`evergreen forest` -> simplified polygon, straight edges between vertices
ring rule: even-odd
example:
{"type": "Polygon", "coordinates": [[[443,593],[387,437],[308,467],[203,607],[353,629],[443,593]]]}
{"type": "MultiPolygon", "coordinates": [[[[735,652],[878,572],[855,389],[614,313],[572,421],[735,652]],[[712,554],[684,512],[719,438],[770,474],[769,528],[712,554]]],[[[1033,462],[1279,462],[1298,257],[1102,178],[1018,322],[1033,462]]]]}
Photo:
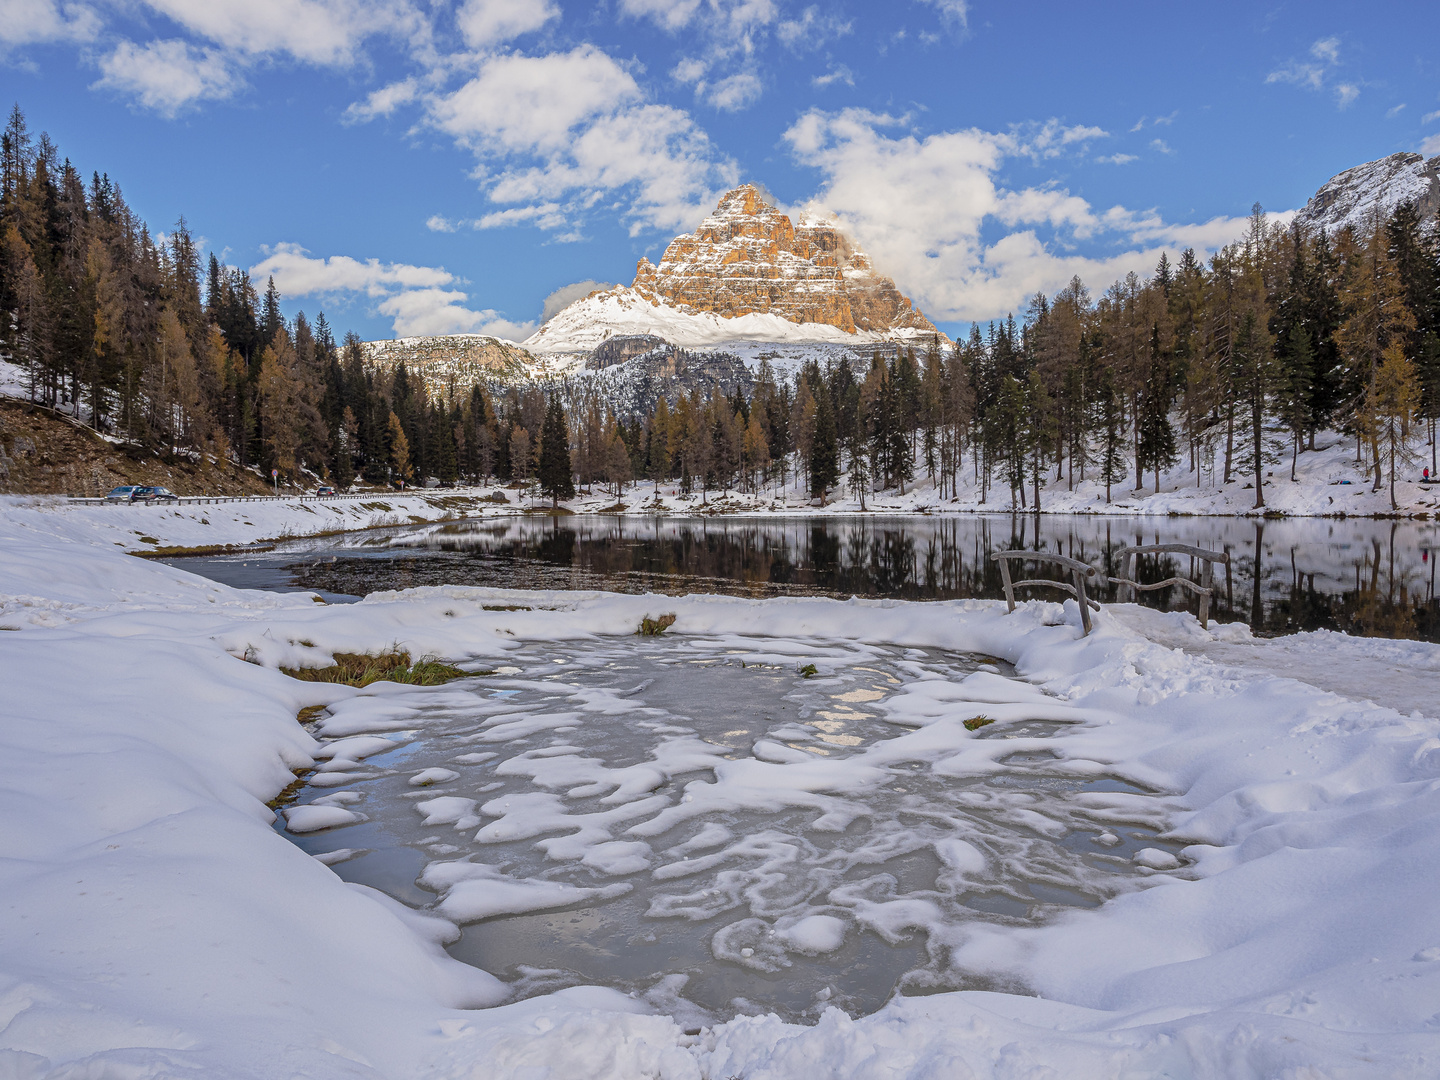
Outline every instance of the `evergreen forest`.
{"type": "Polygon", "coordinates": [[[669,393],[645,415],[618,415],[578,377],[548,387],[482,385],[436,396],[402,364],[386,372],[369,364],[356,334],[337,335],[323,314],[285,319],[273,280],[260,290],[245,272],[202,254],[183,216],[165,233],[152,233],[105,173],[83,174],[14,107],[0,137],[0,352],[20,370],[30,399],[158,453],[225,459],[303,484],[319,478],[335,484],[532,482],[557,501],[579,485],[623,487],[642,479],[702,492],[799,482],[822,501],[843,488],[858,499],[927,479],[945,499],[964,481],[1038,511],[1045,487],[1098,479],[1109,493],[1155,486],[1179,464],[1195,485],[1252,481],[1257,506],[1264,506],[1266,474],[1292,471],[1322,431],[1342,431],[1376,490],[1424,464],[1436,469],[1435,427],[1440,415],[1440,232],[1407,203],[1361,230],[1307,232],[1253,211],[1246,234],[1205,261],[1190,250],[1094,293],[1077,277],[1053,296],[1035,295],[1020,316],[972,327],[965,340],[878,350],[867,360],[808,365],[788,378],[762,360],[750,394],[669,393]]]}

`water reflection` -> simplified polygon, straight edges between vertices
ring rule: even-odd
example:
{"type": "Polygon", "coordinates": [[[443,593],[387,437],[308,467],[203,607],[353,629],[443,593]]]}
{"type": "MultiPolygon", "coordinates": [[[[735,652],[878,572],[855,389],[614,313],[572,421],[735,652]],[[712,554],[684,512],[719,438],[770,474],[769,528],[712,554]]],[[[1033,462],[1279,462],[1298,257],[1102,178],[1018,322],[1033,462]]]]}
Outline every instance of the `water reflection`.
{"type": "MultiPolygon", "coordinates": [[[[1229,567],[1217,567],[1214,617],[1248,622],[1257,634],[1274,635],[1326,627],[1359,635],[1440,640],[1440,612],[1435,593],[1435,550],[1440,544],[1440,527],[1435,522],[1316,519],[1265,521],[1219,518],[1143,518],[1016,515],[921,518],[850,517],[819,519],[586,517],[582,518],[499,518],[403,527],[281,545],[272,556],[302,587],[359,595],[382,589],[444,584],[633,592],[713,592],[747,596],[808,595],[887,597],[922,600],[1002,596],[999,571],[987,555],[998,549],[1036,549],[1080,559],[1113,576],[1121,571],[1114,553],[1128,545],[1180,542],[1231,554],[1229,567]]],[[[1189,556],[1143,557],[1138,567],[1140,581],[1199,575],[1189,556]]],[[[1194,597],[1174,587],[1141,596],[1149,607],[1194,609],[1194,597]]],[[[1096,598],[1114,601],[1114,587],[1104,586],[1096,598]]]]}

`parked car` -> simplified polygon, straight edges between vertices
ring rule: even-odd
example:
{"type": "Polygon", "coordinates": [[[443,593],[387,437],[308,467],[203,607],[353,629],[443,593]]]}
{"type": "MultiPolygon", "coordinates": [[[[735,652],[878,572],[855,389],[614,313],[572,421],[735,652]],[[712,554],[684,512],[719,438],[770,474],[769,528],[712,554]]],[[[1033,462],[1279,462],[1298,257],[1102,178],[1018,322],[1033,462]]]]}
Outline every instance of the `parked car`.
{"type": "Polygon", "coordinates": [[[326,485],[322,485],[317,488],[315,493],[317,497],[329,496],[333,496],[337,493],[333,486],[326,485]]]}
{"type": "Polygon", "coordinates": [[[130,496],[130,502],[156,503],[161,502],[178,503],[178,496],[165,487],[159,486],[143,486],[135,489],[130,496]]]}
{"type": "Polygon", "coordinates": [[[136,491],[140,490],[139,486],[131,485],[117,486],[104,497],[106,502],[128,502],[133,501],[133,496],[136,491]]]}

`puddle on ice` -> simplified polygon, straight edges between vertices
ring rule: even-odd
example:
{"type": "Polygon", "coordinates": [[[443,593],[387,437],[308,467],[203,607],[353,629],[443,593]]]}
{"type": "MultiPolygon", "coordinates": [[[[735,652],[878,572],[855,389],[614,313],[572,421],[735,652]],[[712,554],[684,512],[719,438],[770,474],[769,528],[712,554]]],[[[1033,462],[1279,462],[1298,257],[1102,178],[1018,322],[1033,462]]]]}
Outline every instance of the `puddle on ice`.
{"type": "MultiPolygon", "coordinates": [[[[951,699],[930,726],[916,726],[914,703],[939,700],[931,693],[981,671],[991,691],[1012,673],[989,658],[848,643],[667,637],[542,645],[517,651],[504,675],[471,679],[403,699],[414,708],[394,748],[315,776],[297,799],[354,810],[359,821],[289,837],[311,854],[336,853],[335,872],[463,924],[450,953],[512,982],[518,998],[584,982],[618,986],[697,1022],[770,1009],[797,1020],[835,1004],[854,1014],[872,1012],[893,995],[982,985],[949,965],[949,946],[977,921],[1030,925],[1069,907],[1092,907],[1139,884],[1139,875],[1172,864],[1179,847],[1156,837],[1165,824],[1161,799],[1067,752],[1065,722],[1032,718],[965,731],[960,722],[988,707],[951,699]]],[[[1034,689],[1019,684],[1015,700],[1034,700],[1034,689]]]]}

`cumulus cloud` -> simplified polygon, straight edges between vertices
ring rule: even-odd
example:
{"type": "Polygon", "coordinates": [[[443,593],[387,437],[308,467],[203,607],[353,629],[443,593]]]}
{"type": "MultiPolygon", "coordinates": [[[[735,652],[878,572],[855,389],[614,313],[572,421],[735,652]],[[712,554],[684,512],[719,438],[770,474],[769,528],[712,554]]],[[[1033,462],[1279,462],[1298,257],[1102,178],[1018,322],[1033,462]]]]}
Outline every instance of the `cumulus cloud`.
{"type": "Polygon", "coordinates": [[[553,0],[466,0],[456,15],[457,25],[466,43],[473,48],[481,48],[509,41],[526,33],[540,29],[547,23],[561,14],[553,0]]]}
{"type": "Polygon", "coordinates": [[[115,91],[134,98],[139,104],[171,118],[187,106],[200,101],[228,98],[246,85],[222,53],[211,49],[198,49],[180,40],[156,40],[141,46],[124,40],[98,62],[103,77],[91,86],[115,91]]]}
{"type": "Polygon", "coordinates": [[[364,39],[375,33],[406,37],[423,31],[428,24],[407,0],[143,0],[146,6],[195,34],[236,53],[256,55],[283,53],[305,62],[330,66],[352,64],[364,39]]]}
{"type": "Polygon", "coordinates": [[[101,21],[93,10],[79,3],[63,3],[56,0],[3,0],[0,4],[0,47],[69,42],[87,43],[95,39],[101,29],[101,21]]]}
{"type": "Polygon", "coordinates": [[[343,303],[358,296],[370,300],[373,310],[392,319],[395,334],[402,337],[455,333],[480,333],[520,340],[534,332],[535,323],[515,323],[492,309],[477,310],[467,306],[468,294],[456,286],[464,283],[444,269],[400,263],[382,263],[379,259],[357,260],[347,256],[314,257],[297,244],[282,243],[267,251],[267,257],[248,271],[255,281],[272,277],[283,295],[327,297],[343,303]]]}
{"type": "Polygon", "coordinates": [[[616,284],[591,280],[585,280],[561,287],[548,295],[544,300],[540,320],[542,324],[548,321],[570,304],[596,291],[614,288],[616,284]]]}
{"type": "Polygon", "coordinates": [[[1440,133],[1428,137],[1422,141],[1419,152],[1426,156],[1440,155],[1440,133]]]}
{"type": "Polygon", "coordinates": [[[1100,163],[1105,163],[1119,165],[1123,165],[1128,164],[1138,159],[1136,155],[1118,152],[1111,155],[1097,157],[1095,160],[1100,163]]]}
{"type": "Polygon", "coordinates": [[[433,95],[428,102],[429,122],[479,157],[481,183],[495,204],[527,204],[485,219],[486,225],[511,224],[527,213],[546,228],[559,229],[573,223],[603,197],[619,194],[633,230],[683,227],[695,220],[716,194],[717,186],[734,184],[736,167],[717,153],[703,130],[681,109],[652,103],[627,69],[596,47],[584,44],[572,50],[537,56],[502,54],[484,59],[476,76],[452,92],[433,95]],[[536,204],[551,204],[542,216],[536,204]]]}
{"type": "Polygon", "coordinates": [[[996,180],[1006,159],[1034,156],[1034,132],[1050,125],[1001,133],[970,129],[921,136],[896,117],[859,110],[830,113],[813,110],[800,117],[783,136],[797,162],[819,170],[824,182],[806,212],[833,218],[861,244],[882,271],[891,274],[933,319],[986,319],[1020,309],[1034,291],[1054,292],[1076,274],[1093,284],[1103,284],[1131,270],[1149,272],[1164,249],[1174,253],[1188,245],[1208,251],[1243,234],[1245,218],[1217,219],[1199,226],[1171,226],[1153,212],[1135,212],[1119,206],[1102,210],[1056,186],[1007,189],[996,180]],[[998,224],[1008,231],[991,243],[984,237],[998,224]],[[1077,253],[1082,240],[1093,254],[1077,253]]]}
{"type": "Polygon", "coordinates": [[[684,30],[688,54],[670,71],[673,79],[694,87],[697,99],[722,111],[737,111],[757,102],[764,92],[756,55],[773,33],[793,52],[817,46],[849,31],[850,23],[821,14],[815,7],[805,9],[798,19],[781,20],[779,0],[706,0],[705,4],[686,0],[620,0],[621,15],[647,20],[671,34],[684,30]]]}

